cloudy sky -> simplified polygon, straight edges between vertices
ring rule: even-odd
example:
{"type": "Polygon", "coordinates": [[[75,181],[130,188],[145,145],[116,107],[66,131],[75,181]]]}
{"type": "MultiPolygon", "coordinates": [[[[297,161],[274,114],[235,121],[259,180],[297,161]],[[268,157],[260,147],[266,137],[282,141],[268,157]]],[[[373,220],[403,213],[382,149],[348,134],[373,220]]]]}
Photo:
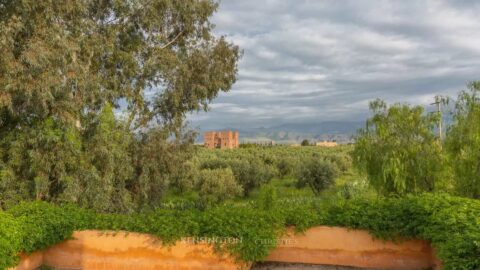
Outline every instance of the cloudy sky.
{"type": "Polygon", "coordinates": [[[428,105],[436,94],[453,95],[464,88],[466,82],[480,78],[480,1],[474,0],[441,1],[405,0],[399,1],[359,0],[222,0],[218,13],[213,18],[217,34],[226,36],[243,50],[244,54],[239,66],[239,79],[230,92],[221,94],[212,104],[209,113],[196,113],[189,118],[192,125],[204,129],[238,128],[280,125],[286,123],[308,123],[323,120],[341,121],[364,120],[368,114],[368,101],[380,97],[390,102],[404,102],[428,105]]]}

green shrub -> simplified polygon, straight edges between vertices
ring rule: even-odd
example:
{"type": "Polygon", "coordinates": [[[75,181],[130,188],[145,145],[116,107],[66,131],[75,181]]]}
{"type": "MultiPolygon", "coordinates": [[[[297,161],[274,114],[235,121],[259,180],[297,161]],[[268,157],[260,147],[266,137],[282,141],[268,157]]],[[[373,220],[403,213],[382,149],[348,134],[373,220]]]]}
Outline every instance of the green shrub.
{"type": "Polygon", "coordinates": [[[237,181],[242,187],[246,196],[248,196],[252,190],[266,183],[274,177],[275,173],[271,166],[263,164],[259,159],[252,159],[248,160],[235,160],[229,163],[237,181]]]}
{"type": "Polygon", "coordinates": [[[268,255],[269,251],[276,246],[276,240],[280,235],[283,228],[279,218],[272,212],[249,207],[239,207],[232,205],[224,205],[205,212],[200,227],[200,236],[205,237],[212,240],[216,247],[223,251],[228,251],[238,259],[244,261],[258,261],[263,259],[268,255]]]}
{"type": "Polygon", "coordinates": [[[350,155],[336,154],[335,155],[327,156],[326,159],[330,161],[336,165],[340,172],[344,173],[348,171],[352,166],[352,159],[350,155]]]}
{"type": "Polygon", "coordinates": [[[444,265],[444,269],[480,269],[480,201],[455,197],[447,195],[424,194],[420,196],[408,196],[402,199],[357,199],[333,203],[329,207],[319,210],[322,224],[334,226],[343,226],[356,229],[366,229],[378,238],[395,240],[399,238],[418,238],[427,240],[432,244],[444,265]]]}
{"type": "Polygon", "coordinates": [[[307,139],[304,139],[303,141],[302,139],[301,146],[310,146],[311,145],[309,141],[307,139]]]}
{"type": "Polygon", "coordinates": [[[272,187],[268,186],[266,187],[262,187],[259,194],[257,201],[257,207],[263,210],[268,211],[272,210],[277,208],[278,199],[276,190],[272,187]]]}
{"type": "Polygon", "coordinates": [[[280,159],[277,165],[278,170],[279,174],[279,177],[283,178],[291,175],[294,174],[298,165],[298,164],[295,159],[291,158],[285,158],[285,157],[280,159]]]}
{"type": "Polygon", "coordinates": [[[197,154],[195,161],[199,169],[212,169],[231,168],[234,173],[237,182],[241,184],[244,190],[244,194],[247,196],[255,189],[268,182],[275,177],[282,178],[292,176],[296,176],[302,165],[312,159],[329,160],[333,166],[338,167],[338,172],[345,173],[351,168],[351,160],[350,153],[353,149],[352,146],[341,146],[334,148],[308,147],[301,147],[295,148],[288,146],[260,147],[252,146],[247,148],[242,148],[229,151],[204,149],[200,149],[197,154]]]}
{"type": "Polygon", "coordinates": [[[11,215],[4,212],[0,212],[0,269],[4,269],[15,266],[19,260],[18,254],[21,250],[22,245],[23,233],[20,227],[20,222],[11,215]]]}
{"type": "Polygon", "coordinates": [[[204,160],[201,164],[200,169],[225,169],[230,167],[229,163],[225,160],[217,158],[213,158],[215,159],[210,159],[204,160]]]}
{"type": "Polygon", "coordinates": [[[228,199],[231,199],[242,194],[242,187],[236,182],[232,171],[228,168],[229,169],[215,169],[213,170],[207,169],[200,171],[198,178],[197,187],[200,196],[203,202],[209,205],[222,202],[228,199]]]}
{"type": "MultiPolygon", "coordinates": [[[[78,215],[76,215],[76,211],[79,211],[78,208],[70,207],[61,208],[45,202],[34,202],[30,203],[22,203],[12,208],[8,212],[20,222],[22,234],[24,235],[22,243],[23,251],[29,253],[43,249],[70,237],[79,224],[77,222],[78,215]]],[[[91,225],[89,224],[83,227],[88,227],[91,225]]]]}
{"type": "Polygon", "coordinates": [[[122,214],[98,214],[72,206],[54,206],[50,204],[37,202],[21,204],[7,212],[0,212],[0,270],[11,266],[17,262],[19,252],[30,252],[44,248],[69,238],[73,230],[95,229],[104,230],[121,230],[152,234],[159,237],[165,243],[170,244],[180,240],[184,237],[192,237],[214,244],[219,251],[227,251],[241,261],[259,261],[266,257],[271,249],[276,246],[278,238],[286,226],[295,226],[298,232],[314,226],[326,225],[368,230],[376,238],[394,240],[415,238],[428,240],[435,249],[446,270],[460,269],[475,270],[480,268],[480,201],[441,194],[410,195],[400,198],[363,198],[355,197],[350,200],[313,198],[309,201],[304,198],[275,199],[273,192],[266,188],[261,191],[258,203],[236,204],[230,203],[212,207],[205,210],[187,209],[183,211],[159,209],[130,215],[122,214]]]}
{"type": "Polygon", "coordinates": [[[306,163],[300,170],[298,178],[297,187],[309,186],[315,194],[315,195],[319,195],[321,191],[322,191],[333,185],[337,174],[336,170],[334,166],[331,162],[318,159],[312,159],[306,163]]]}

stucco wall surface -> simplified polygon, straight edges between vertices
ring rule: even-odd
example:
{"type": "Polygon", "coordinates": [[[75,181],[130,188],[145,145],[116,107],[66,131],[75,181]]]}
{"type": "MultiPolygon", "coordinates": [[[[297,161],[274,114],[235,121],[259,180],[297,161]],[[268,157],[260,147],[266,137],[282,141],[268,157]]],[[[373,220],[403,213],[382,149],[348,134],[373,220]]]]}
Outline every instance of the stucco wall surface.
{"type": "Polygon", "coordinates": [[[277,248],[272,251],[266,260],[270,262],[300,263],[307,264],[334,265],[370,268],[407,270],[416,269],[426,269],[432,267],[440,268],[439,263],[435,258],[434,252],[428,242],[420,240],[412,240],[393,243],[374,239],[368,232],[360,230],[350,230],[343,228],[321,226],[309,229],[303,234],[295,234],[291,231],[279,241],[277,248]]]}
{"type": "MultiPolygon", "coordinates": [[[[13,270],[32,270],[38,268],[41,264],[61,269],[109,270],[113,269],[127,270],[232,270],[240,268],[249,269],[250,265],[242,265],[235,263],[234,259],[226,255],[218,255],[210,245],[185,241],[180,241],[170,246],[164,246],[158,238],[145,234],[121,232],[80,231],[74,233],[73,240],[69,240],[50,248],[23,258],[21,264],[13,270]]],[[[278,243],[278,247],[270,253],[266,261],[271,262],[346,266],[375,269],[387,269],[410,270],[425,269],[430,267],[441,268],[438,262],[435,258],[433,250],[427,242],[419,240],[412,240],[395,243],[376,240],[366,231],[321,226],[309,229],[303,234],[295,234],[290,230],[278,243]]],[[[263,244],[260,239],[258,244],[263,244]]]]}

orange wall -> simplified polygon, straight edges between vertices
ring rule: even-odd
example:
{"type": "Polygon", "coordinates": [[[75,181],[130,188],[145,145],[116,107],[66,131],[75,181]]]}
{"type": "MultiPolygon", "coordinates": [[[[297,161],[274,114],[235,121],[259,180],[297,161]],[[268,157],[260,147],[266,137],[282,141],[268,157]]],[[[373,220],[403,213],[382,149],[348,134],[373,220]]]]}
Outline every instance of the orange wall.
{"type": "Polygon", "coordinates": [[[303,234],[296,235],[290,232],[278,241],[278,247],[270,253],[266,261],[277,262],[334,265],[386,269],[397,269],[401,270],[420,269],[424,269],[434,267],[436,263],[434,253],[428,242],[419,240],[412,240],[395,243],[376,240],[366,231],[358,230],[349,230],[344,228],[328,227],[322,226],[309,229],[303,234]]]}
{"type": "Polygon", "coordinates": [[[38,268],[42,266],[43,264],[43,252],[35,252],[35,253],[29,255],[29,256],[23,255],[21,256],[21,260],[20,264],[13,270],[33,270],[38,268]]]}
{"type": "MultiPolygon", "coordinates": [[[[163,246],[157,238],[144,234],[119,232],[107,234],[96,231],[82,231],[74,233],[74,240],[69,240],[44,251],[23,259],[21,264],[14,270],[32,270],[43,264],[57,268],[70,269],[101,270],[114,269],[135,270],[142,269],[209,270],[233,270],[239,267],[229,255],[220,256],[213,251],[212,247],[206,244],[196,244],[181,241],[171,246],[163,246]]],[[[291,231],[278,241],[278,247],[270,253],[266,261],[277,262],[335,265],[404,270],[434,267],[436,263],[431,247],[427,242],[415,240],[398,243],[386,242],[375,240],[367,232],[333,227],[316,227],[308,230],[302,235],[294,235],[291,231]]],[[[245,270],[250,267],[244,266],[245,270]]]]}
{"type": "Polygon", "coordinates": [[[129,233],[121,232],[114,234],[107,234],[96,231],[83,231],[74,233],[75,240],[70,240],[49,249],[44,252],[44,264],[57,268],[68,269],[96,269],[100,270],[123,269],[141,270],[158,269],[176,269],[181,270],[185,269],[192,270],[200,269],[211,270],[229,269],[234,270],[238,268],[232,259],[226,256],[222,258],[215,253],[211,247],[205,244],[194,244],[186,242],[178,242],[174,245],[170,247],[162,245],[158,238],[145,234],[129,233]]]}

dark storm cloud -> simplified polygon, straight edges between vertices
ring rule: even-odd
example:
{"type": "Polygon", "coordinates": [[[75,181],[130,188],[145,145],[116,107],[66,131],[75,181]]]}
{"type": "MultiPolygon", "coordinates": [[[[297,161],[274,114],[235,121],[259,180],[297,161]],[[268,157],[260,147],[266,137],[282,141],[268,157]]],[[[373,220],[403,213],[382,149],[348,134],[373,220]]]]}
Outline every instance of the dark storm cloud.
{"type": "Polygon", "coordinates": [[[480,61],[480,18],[480,1],[447,1],[433,0],[429,1],[333,0],[328,1],[244,0],[223,0],[214,19],[217,34],[226,36],[245,51],[239,66],[239,79],[230,92],[221,94],[213,103],[208,113],[194,114],[189,118],[194,126],[209,128],[270,126],[288,122],[308,122],[314,120],[360,120],[368,116],[368,102],[376,98],[383,98],[390,102],[404,102],[428,105],[436,94],[453,95],[469,81],[479,79],[480,61]]]}

